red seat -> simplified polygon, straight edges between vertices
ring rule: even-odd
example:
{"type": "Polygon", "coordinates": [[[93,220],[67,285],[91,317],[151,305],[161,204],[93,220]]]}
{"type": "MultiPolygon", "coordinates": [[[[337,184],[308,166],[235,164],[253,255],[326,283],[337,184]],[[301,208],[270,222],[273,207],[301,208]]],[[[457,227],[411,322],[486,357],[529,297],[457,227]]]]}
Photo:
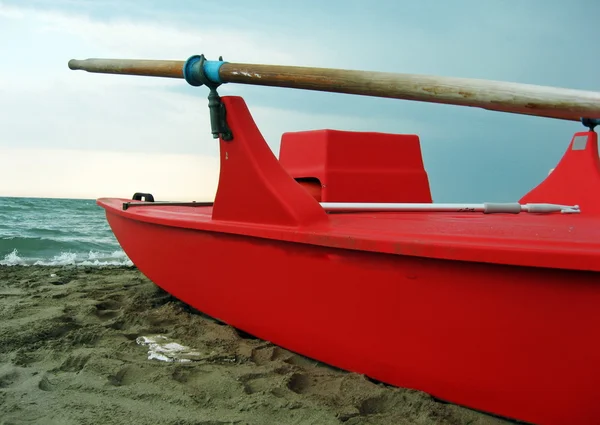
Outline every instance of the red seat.
{"type": "Polygon", "coordinates": [[[431,203],[432,201],[427,173],[424,168],[418,135],[403,135],[369,132],[360,132],[329,130],[308,131],[283,133],[279,160],[286,171],[295,179],[301,182],[317,182],[318,193],[312,194],[323,202],[396,202],[431,203]]]}

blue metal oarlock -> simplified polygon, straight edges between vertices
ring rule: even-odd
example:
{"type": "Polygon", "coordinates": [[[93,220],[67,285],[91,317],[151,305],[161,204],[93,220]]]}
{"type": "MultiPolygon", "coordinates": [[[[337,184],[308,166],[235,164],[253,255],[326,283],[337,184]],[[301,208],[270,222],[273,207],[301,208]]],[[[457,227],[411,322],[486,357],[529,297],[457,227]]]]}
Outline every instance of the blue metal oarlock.
{"type": "Polygon", "coordinates": [[[581,118],[581,122],[584,126],[589,128],[590,131],[594,131],[594,128],[598,125],[600,125],[600,119],[596,118],[581,118]]]}
{"type": "Polygon", "coordinates": [[[184,78],[190,85],[195,86],[207,85],[209,87],[216,87],[222,83],[219,74],[220,67],[227,62],[222,60],[216,61],[210,61],[206,60],[203,54],[201,55],[194,55],[186,60],[183,66],[183,74],[184,78]]]}
{"type": "Polygon", "coordinates": [[[203,54],[192,56],[186,60],[183,66],[183,74],[184,78],[190,85],[198,87],[204,85],[210,89],[208,97],[208,104],[210,112],[211,127],[213,138],[221,138],[226,141],[232,141],[233,135],[227,124],[226,117],[226,110],[217,91],[222,82],[219,76],[219,69],[225,63],[220,56],[219,61],[207,61],[203,54]]]}

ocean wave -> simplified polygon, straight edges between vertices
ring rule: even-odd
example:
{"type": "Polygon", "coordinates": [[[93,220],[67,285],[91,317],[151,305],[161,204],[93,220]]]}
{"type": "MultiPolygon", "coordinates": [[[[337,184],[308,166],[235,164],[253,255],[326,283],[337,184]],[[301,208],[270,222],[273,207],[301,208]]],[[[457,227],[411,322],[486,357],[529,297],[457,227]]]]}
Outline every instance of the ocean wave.
{"type": "Polygon", "coordinates": [[[7,213],[27,214],[31,212],[37,213],[42,211],[50,213],[55,213],[58,209],[63,210],[67,210],[71,213],[83,212],[86,213],[93,209],[102,210],[93,200],[67,199],[39,198],[12,198],[0,197],[0,210],[7,213]]]}
{"type": "MultiPolygon", "coordinates": [[[[76,243],[106,245],[115,245],[117,242],[112,233],[106,232],[90,231],[86,232],[73,229],[71,230],[57,230],[36,228],[37,229],[12,229],[2,232],[0,239],[0,247],[5,243],[10,243],[2,241],[10,241],[26,245],[40,245],[58,243],[76,243]]],[[[15,248],[19,248],[17,245],[15,248]]]]}
{"type": "Polygon", "coordinates": [[[85,265],[89,266],[114,265],[131,265],[107,223],[103,209],[97,206],[94,200],[35,198],[0,198],[0,265],[85,265]]]}
{"type": "Polygon", "coordinates": [[[117,243],[107,243],[109,240],[103,240],[97,237],[89,237],[79,240],[75,237],[59,239],[55,238],[9,236],[0,238],[0,255],[15,250],[21,253],[26,257],[38,257],[45,258],[65,252],[106,252],[110,250],[117,250],[119,247],[117,243]]]}
{"type": "Polygon", "coordinates": [[[0,266],[68,266],[68,265],[93,267],[104,266],[133,266],[132,262],[122,250],[117,250],[109,253],[103,252],[90,251],[86,253],[66,252],[62,252],[49,258],[41,258],[21,257],[17,249],[15,249],[5,256],[0,262],[0,266]]]}

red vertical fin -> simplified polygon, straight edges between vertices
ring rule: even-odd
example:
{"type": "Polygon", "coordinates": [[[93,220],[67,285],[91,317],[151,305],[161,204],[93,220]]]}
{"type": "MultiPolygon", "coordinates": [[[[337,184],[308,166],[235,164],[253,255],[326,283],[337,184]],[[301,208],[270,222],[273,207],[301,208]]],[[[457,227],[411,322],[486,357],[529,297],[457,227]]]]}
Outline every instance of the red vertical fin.
{"type": "Polygon", "coordinates": [[[520,200],[521,203],[555,203],[569,205],[579,205],[583,214],[600,214],[600,161],[598,149],[598,134],[592,131],[576,133],[562,158],[553,171],[538,186],[533,189],[520,200]]]}
{"type": "Polygon", "coordinates": [[[213,210],[213,219],[271,225],[303,226],[327,222],[328,216],[316,200],[285,171],[265,141],[255,123],[243,99],[236,96],[226,96],[221,98],[225,106],[227,123],[233,134],[233,140],[229,141],[220,140],[220,178],[213,210]]]}

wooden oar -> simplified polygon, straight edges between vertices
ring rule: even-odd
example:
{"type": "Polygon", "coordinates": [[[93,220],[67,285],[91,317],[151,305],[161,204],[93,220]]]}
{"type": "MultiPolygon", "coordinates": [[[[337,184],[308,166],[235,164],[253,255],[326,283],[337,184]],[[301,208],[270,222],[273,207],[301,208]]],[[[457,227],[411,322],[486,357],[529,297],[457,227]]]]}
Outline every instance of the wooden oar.
{"type": "MultiPolygon", "coordinates": [[[[306,67],[231,63],[220,61],[204,61],[203,65],[204,73],[208,80],[217,83],[233,83],[281,87],[362,95],[474,107],[503,112],[578,121],[582,118],[600,119],[600,93],[596,92],[544,86],[497,81],[436,76],[306,67]]],[[[197,56],[184,61],[164,60],[103,59],[70,60],[69,69],[100,73],[121,74],[175,78],[185,78],[188,82],[199,79],[201,72],[197,56]]]]}

